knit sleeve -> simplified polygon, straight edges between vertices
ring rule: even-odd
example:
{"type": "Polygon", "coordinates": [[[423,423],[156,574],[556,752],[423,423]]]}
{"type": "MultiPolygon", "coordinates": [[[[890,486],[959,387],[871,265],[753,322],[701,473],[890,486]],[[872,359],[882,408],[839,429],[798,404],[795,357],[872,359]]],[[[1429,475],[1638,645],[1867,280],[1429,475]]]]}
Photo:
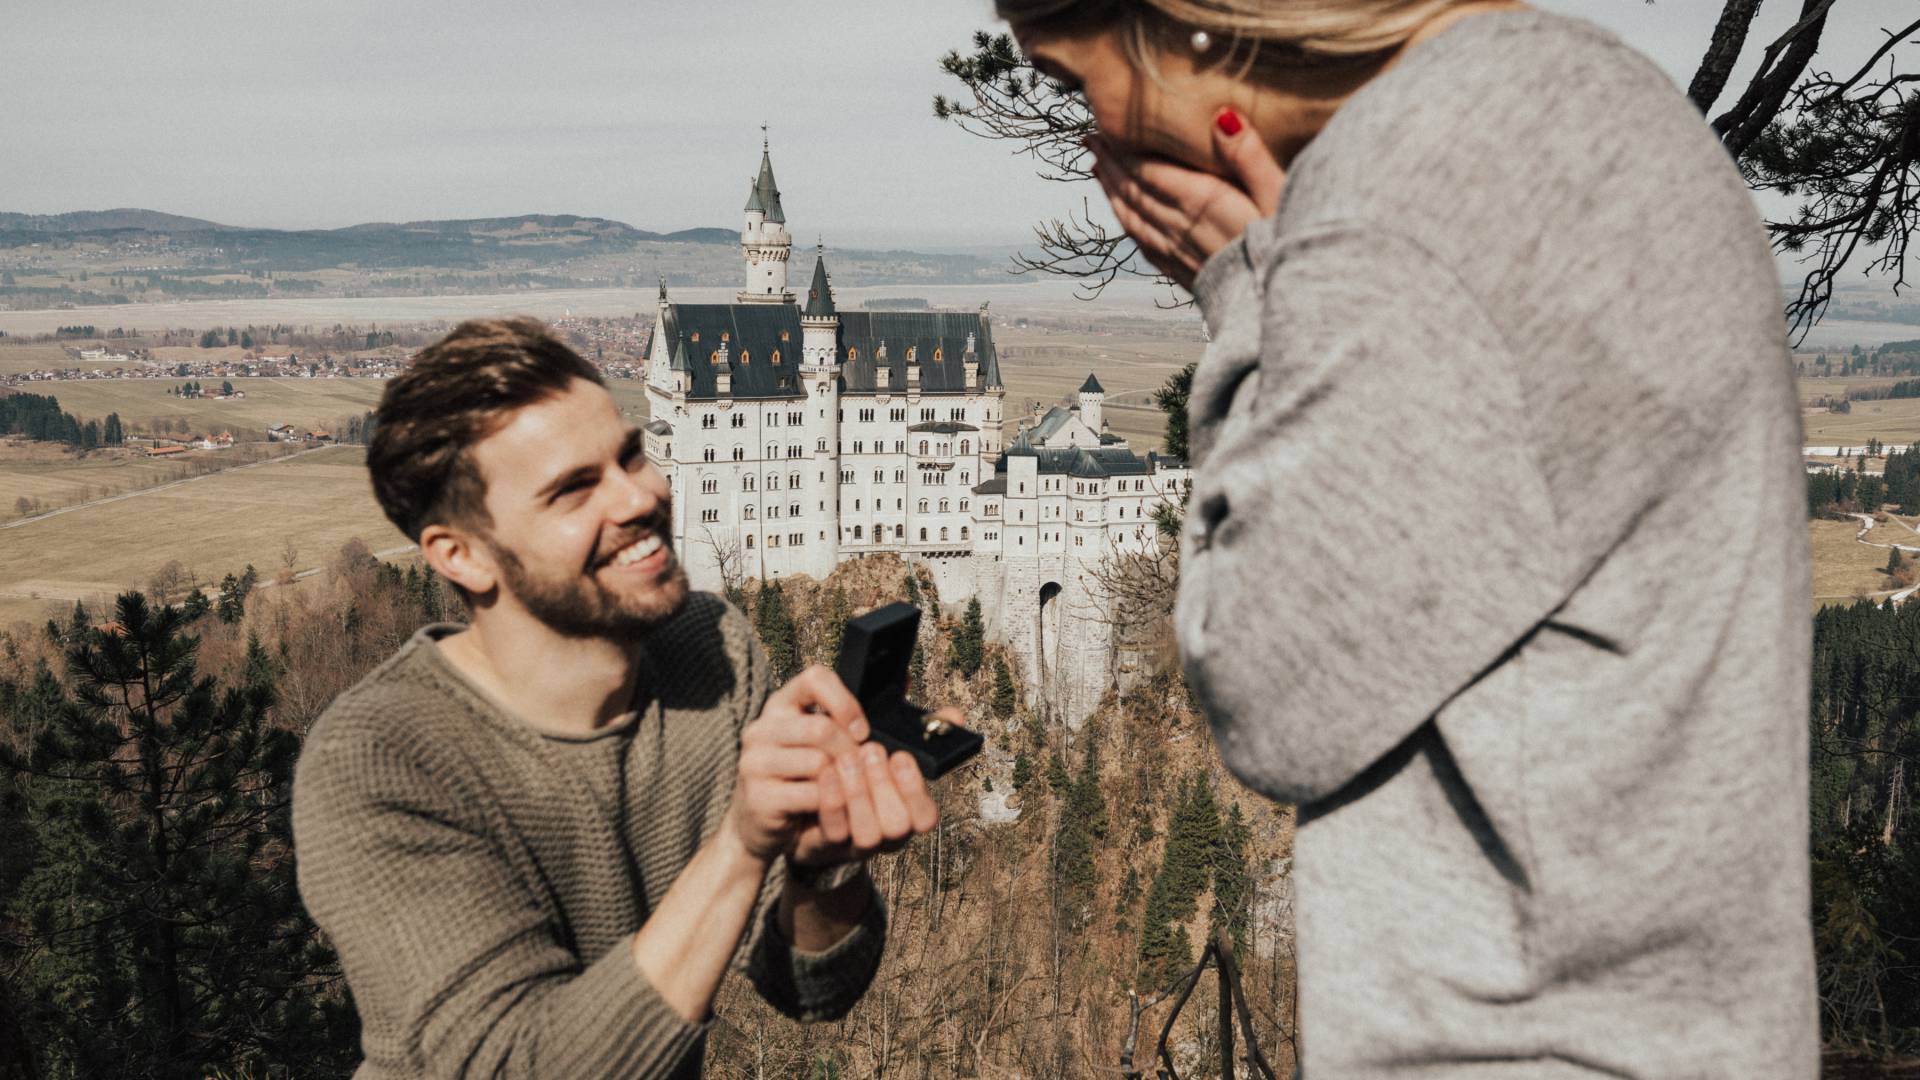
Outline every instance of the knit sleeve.
{"type": "MultiPolygon", "coordinates": [[[[776,905],[767,906],[758,914],[759,932],[746,969],[747,976],[765,1000],[784,1015],[806,1022],[838,1019],[846,1015],[864,994],[877,972],[885,948],[887,923],[883,901],[862,868],[857,869],[868,893],[868,905],[862,920],[842,939],[821,952],[807,952],[794,947],[780,931],[776,905]]],[[[776,891],[785,887],[785,872],[768,875],[776,891]]]]}
{"type": "Polygon", "coordinates": [[[680,1018],[639,971],[625,940],[602,956],[581,958],[567,946],[564,930],[532,894],[474,812],[476,792],[456,797],[457,783],[430,751],[382,746],[374,739],[314,737],[299,762],[293,801],[300,890],[307,907],[338,949],[363,1025],[403,1059],[389,1064],[399,1071],[433,1077],[662,1077],[697,1074],[706,1028],[680,1018]]]}

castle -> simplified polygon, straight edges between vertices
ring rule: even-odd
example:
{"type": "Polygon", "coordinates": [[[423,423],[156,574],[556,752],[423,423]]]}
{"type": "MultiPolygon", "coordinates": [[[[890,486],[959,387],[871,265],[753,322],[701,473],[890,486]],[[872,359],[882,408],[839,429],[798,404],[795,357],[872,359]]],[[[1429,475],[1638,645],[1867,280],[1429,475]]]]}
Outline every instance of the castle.
{"type": "Polygon", "coordinates": [[[979,598],[989,630],[1021,660],[1031,692],[1071,724],[1083,719],[1115,677],[1110,630],[1092,568],[1114,551],[1141,550],[1155,543],[1153,509],[1180,499],[1190,480],[1186,463],[1149,452],[1143,459],[1104,424],[1104,388],[1090,374],[1072,405],[1057,405],[1003,447],[1005,389],[986,304],[976,312],[840,311],[820,251],[804,299],[787,288],[792,243],[767,150],[758,174],[751,184],[741,237],[746,285],[729,304],[677,304],[660,288],[658,317],[647,360],[646,454],[667,476],[675,495],[673,540],[696,588],[718,589],[724,581],[803,574],[823,580],[839,562],[887,551],[929,568],[944,603],[979,598]]]}

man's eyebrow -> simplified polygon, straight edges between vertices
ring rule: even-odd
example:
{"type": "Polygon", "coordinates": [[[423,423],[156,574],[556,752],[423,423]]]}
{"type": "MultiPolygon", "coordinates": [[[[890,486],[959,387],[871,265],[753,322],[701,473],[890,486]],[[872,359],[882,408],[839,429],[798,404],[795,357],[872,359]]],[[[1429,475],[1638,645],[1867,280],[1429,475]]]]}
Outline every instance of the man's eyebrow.
{"type": "MultiPolygon", "coordinates": [[[[561,473],[536,492],[534,496],[535,501],[542,501],[573,483],[579,481],[590,480],[599,474],[600,468],[595,465],[580,465],[561,473]]],[[[618,457],[623,463],[634,453],[639,452],[642,446],[643,437],[639,428],[629,428],[622,442],[618,457]]]]}

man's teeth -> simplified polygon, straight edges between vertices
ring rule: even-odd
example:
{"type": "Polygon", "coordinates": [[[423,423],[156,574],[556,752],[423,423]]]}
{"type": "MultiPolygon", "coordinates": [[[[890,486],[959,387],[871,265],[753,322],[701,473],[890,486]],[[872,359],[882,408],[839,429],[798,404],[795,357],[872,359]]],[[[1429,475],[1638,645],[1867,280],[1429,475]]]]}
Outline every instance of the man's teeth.
{"type": "Polygon", "coordinates": [[[645,559],[661,548],[663,540],[655,534],[641,539],[618,552],[613,561],[614,565],[625,566],[645,559]]]}

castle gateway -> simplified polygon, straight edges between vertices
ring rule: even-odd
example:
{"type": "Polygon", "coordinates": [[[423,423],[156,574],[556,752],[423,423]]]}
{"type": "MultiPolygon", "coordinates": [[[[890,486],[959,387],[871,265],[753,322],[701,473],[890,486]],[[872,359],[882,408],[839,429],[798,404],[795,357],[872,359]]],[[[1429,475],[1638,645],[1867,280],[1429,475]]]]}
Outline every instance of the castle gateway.
{"type": "Polygon", "coordinates": [[[1138,456],[1103,423],[1104,390],[1091,374],[1073,404],[1056,406],[1002,447],[1005,390],[986,306],[972,312],[840,311],[820,252],[804,298],[787,288],[792,242],[767,152],[747,199],[742,235],[746,285],[729,304],[684,304],[671,301],[663,284],[647,366],[646,451],[675,491],[673,539],[695,587],[718,590],[726,577],[774,579],[797,573],[824,580],[840,561],[886,551],[929,567],[945,604],[979,598],[991,633],[1014,649],[1032,690],[1072,724],[1089,713],[1114,677],[1110,632],[1090,569],[1111,554],[1155,544],[1153,509],[1181,497],[1189,479],[1186,463],[1154,454],[1138,456]]]}

